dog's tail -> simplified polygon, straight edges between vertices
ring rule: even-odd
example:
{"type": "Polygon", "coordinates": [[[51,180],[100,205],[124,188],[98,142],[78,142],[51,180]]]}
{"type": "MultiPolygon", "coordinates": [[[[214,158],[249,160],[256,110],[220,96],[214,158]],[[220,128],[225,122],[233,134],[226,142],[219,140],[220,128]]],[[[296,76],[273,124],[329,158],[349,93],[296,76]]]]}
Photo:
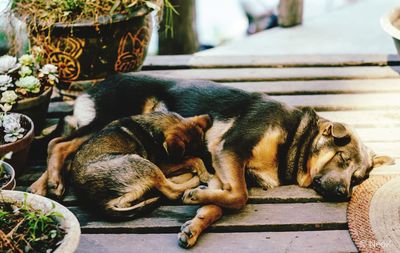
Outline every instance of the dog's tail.
{"type": "Polygon", "coordinates": [[[135,218],[141,216],[147,212],[155,208],[160,205],[162,198],[160,197],[153,197],[148,199],[147,199],[140,202],[130,207],[124,208],[119,208],[114,206],[106,208],[105,213],[104,213],[107,217],[108,218],[116,220],[122,220],[135,218]]]}

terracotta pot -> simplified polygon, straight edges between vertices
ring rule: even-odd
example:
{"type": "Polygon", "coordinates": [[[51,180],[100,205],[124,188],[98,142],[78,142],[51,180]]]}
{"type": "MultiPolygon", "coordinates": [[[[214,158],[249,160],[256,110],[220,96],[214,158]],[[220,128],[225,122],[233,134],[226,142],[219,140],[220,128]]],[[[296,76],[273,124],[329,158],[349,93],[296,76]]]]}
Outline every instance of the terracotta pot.
{"type": "Polygon", "coordinates": [[[73,88],[82,81],[98,81],[104,78],[111,73],[120,72],[127,72],[139,70],[143,64],[146,54],[152,31],[152,18],[150,14],[150,10],[139,11],[132,15],[116,15],[111,22],[109,17],[99,17],[96,25],[92,21],[70,24],[69,25],[58,23],[53,26],[50,37],[46,37],[47,32],[37,35],[32,38],[32,43],[44,46],[46,54],[45,57],[48,63],[54,64],[59,67],[60,88],[73,88]]]}
{"type": "Polygon", "coordinates": [[[18,113],[26,115],[31,118],[34,124],[35,128],[35,135],[39,135],[41,131],[44,127],[46,122],[46,117],[51,97],[52,93],[52,88],[49,88],[40,95],[36,97],[24,99],[19,101],[13,106],[12,111],[18,113]]]}
{"type": "Polygon", "coordinates": [[[0,187],[1,190],[12,190],[14,189],[16,185],[15,176],[15,172],[12,166],[8,163],[4,161],[0,161],[0,163],[4,168],[7,174],[12,176],[11,177],[10,179],[7,183],[0,187]]]}
{"type": "Polygon", "coordinates": [[[30,118],[25,115],[21,114],[24,119],[30,124],[30,128],[23,138],[16,141],[16,142],[0,145],[0,156],[4,156],[7,153],[11,151],[13,152],[12,158],[8,161],[10,165],[14,168],[16,176],[18,176],[22,173],[25,168],[26,162],[29,152],[32,141],[34,137],[34,124],[30,118]]]}
{"type": "Polygon", "coordinates": [[[381,18],[381,25],[384,31],[386,31],[393,39],[398,53],[400,56],[400,7],[393,9],[390,13],[389,13],[385,15],[381,18]]]}
{"type": "Polygon", "coordinates": [[[41,196],[19,191],[11,191],[6,190],[2,191],[3,198],[7,201],[15,201],[23,204],[25,194],[27,195],[26,202],[33,208],[38,210],[42,210],[45,212],[54,211],[62,214],[63,218],[58,218],[61,226],[66,228],[66,234],[63,240],[57,249],[52,252],[57,253],[74,252],[77,248],[79,244],[81,231],[79,222],[72,212],[65,207],[58,203],[47,198],[41,196]]]}

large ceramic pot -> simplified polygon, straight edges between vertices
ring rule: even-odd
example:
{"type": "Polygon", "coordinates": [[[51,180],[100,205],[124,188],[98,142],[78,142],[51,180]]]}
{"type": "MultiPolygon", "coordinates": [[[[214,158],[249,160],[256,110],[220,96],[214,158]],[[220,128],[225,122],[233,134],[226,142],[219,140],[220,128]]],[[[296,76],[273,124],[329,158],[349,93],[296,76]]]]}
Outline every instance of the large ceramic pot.
{"type": "Polygon", "coordinates": [[[384,30],[393,38],[398,54],[400,54],[400,7],[398,8],[397,8],[385,15],[381,18],[381,25],[384,30]]]}
{"type": "Polygon", "coordinates": [[[25,199],[25,195],[27,194],[26,200],[28,205],[37,210],[42,210],[46,213],[52,211],[60,213],[63,217],[58,220],[61,226],[66,229],[66,234],[64,238],[61,243],[55,251],[52,252],[57,253],[64,253],[68,252],[70,253],[74,252],[77,248],[79,244],[80,237],[81,231],[79,222],[72,212],[65,207],[58,203],[47,198],[41,196],[18,191],[13,191],[3,190],[1,196],[2,194],[2,199],[0,201],[10,201],[19,203],[23,203],[25,199]]]}
{"type": "Polygon", "coordinates": [[[29,98],[18,101],[12,108],[12,112],[15,112],[26,115],[31,118],[34,124],[35,128],[35,135],[39,135],[41,131],[44,127],[46,122],[46,117],[51,97],[52,93],[52,88],[47,88],[42,94],[36,97],[29,98]]]}
{"type": "Polygon", "coordinates": [[[12,190],[14,189],[16,185],[15,176],[15,172],[13,168],[9,163],[2,161],[0,161],[0,166],[3,166],[4,169],[6,174],[9,175],[9,178],[7,182],[2,185],[0,185],[0,190],[12,190]]]}
{"type": "Polygon", "coordinates": [[[61,88],[69,88],[80,87],[79,83],[90,81],[94,82],[103,79],[111,73],[118,72],[127,72],[139,70],[144,62],[152,30],[152,17],[149,10],[145,9],[130,16],[126,15],[120,15],[114,16],[111,22],[109,17],[99,17],[96,24],[92,21],[70,24],[69,25],[58,23],[53,26],[50,38],[46,32],[32,37],[32,43],[37,44],[44,45],[47,62],[58,66],[59,70],[60,84],[61,88]]]}
{"type": "Polygon", "coordinates": [[[25,115],[21,114],[21,118],[22,122],[21,125],[29,131],[24,135],[24,137],[12,143],[8,143],[6,144],[0,145],[0,156],[4,156],[6,154],[11,151],[13,152],[12,158],[8,161],[15,170],[16,176],[20,175],[24,171],[29,152],[31,144],[33,140],[34,136],[34,124],[30,118],[25,115]]]}

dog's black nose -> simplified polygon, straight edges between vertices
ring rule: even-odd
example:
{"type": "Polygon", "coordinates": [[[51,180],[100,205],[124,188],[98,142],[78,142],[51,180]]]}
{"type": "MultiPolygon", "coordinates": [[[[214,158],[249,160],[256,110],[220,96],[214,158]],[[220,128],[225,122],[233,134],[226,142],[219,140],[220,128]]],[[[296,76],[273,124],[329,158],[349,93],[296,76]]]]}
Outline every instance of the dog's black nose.
{"type": "Polygon", "coordinates": [[[348,193],[347,195],[347,191],[346,187],[345,187],[341,185],[340,185],[336,187],[335,191],[337,196],[342,198],[347,197],[348,193]]]}
{"type": "Polygon", "coordinates": [[[314,186],[319,187],[321,187],[322,181],[321,182],[321,177],[315,177],[313,180],[313,182],[314,186]]]}

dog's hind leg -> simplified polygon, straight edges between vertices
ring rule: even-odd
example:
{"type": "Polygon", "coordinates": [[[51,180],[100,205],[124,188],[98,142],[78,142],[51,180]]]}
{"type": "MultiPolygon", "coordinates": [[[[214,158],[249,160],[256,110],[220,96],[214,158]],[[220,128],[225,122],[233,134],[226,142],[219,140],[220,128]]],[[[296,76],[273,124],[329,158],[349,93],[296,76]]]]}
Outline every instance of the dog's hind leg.
{"type": "Polygon", "coordinates": [[[247,202],[248,196],[245,179],[245,165],[231,152],[227,151],[223,151],[212,157],[214,167],[216,171],[216,175],[221,181],[223,186],[222,189],[213,189],[200,187],[186,191],[182,199],[185,204],[214,204],[223,207],[233,209],[242,209],[247,202]]]}
{"type": "Polygon", "coordinates": [[[76,138],[69,141],[64,142],[62,138],[57,138],[53,140],[49,143],[48,152],[48,164],[47,171],[48,175],[47,184],[47,188],[49,192],[57,197],[61,197],[63,194],[65,189],[63,180],[62,175],[65,160],[79,148],[91,135],[87,135],[82,137],[76,138]]]}
{"type": "Polygon", "coordinates": [[[206,183],[211,179],[212,175],[210,175],[201,159],[196,157],[192,157],[178,164],[170,164],[161,166],[161,168],[164,174],[168,176],[177,172],[185,168],[190,169],[190,171],[197,174],[199,178],[202,183],[206,183]]]}
{"type": "MultiPolygon", "coordinates": [[[[184,223],[181,228],[181,232],[178,235],[178,242],[181,247],[186,248],[190,248],[196,243],[199,236],[204,230],[221,217],[223,213],[222,208],[216,205],[206,205],[198,209],[196,216],[191,220],[184,223]]],[[[213,177],[209,182],[208,187],[212,189],[221,189],[221,183],[217,177],[213,177]]]]}
{"type": "Polygon", "coordinates": [[[114,206],[119,208],[128,207],[136,200],[143,196],[148,189],[155,188],[158,190],[168,198],[172,200],[176,200],[182,195],[185,190],[198,186],[200,182],[198,177],[196,176],[182,183],[177,184],[166,178],[165,176],[159,167],[148,160],[138,155],[129,155],[124,157],[118,158],[123,160],[116,161],[120,166],[124,166],[126,171],[132,170],[132,173],[128,172],[124,173],[124,177],[131,177],[126,179],[126,189],[123,190],[124,194],[117,198],[110,201],[108,205],[114,206]],[[130,166],[133,167],[126,168],[130,166]]]}

